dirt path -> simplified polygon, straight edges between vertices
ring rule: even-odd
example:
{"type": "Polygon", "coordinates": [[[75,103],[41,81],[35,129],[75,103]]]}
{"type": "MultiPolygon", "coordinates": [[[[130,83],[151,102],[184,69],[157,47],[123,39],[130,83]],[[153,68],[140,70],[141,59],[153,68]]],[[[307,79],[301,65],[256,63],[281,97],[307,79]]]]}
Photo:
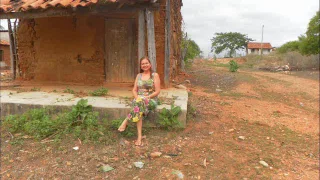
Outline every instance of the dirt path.
{"type": "MultiPolygon", "coordinates": [[[[293,91],[300,92],[304,92],[309,94],[314,97],[320,96],[319,95],[319,81],[292,76],[285,74],[280,73],[262,72],[249,72],[241,71],[239,72],[245,73],[249,73],[255,77],[267,78],[272,79],[268,82],[273,84],[272,81],[276,81],[281,82],[281,81],[285,82],[282,84],[282,86],[291,86],[290,88],[286,88],[287,92],[295,92],[293,91]]],[[[279,82],[278,85],[281,85],[279,82]]]]}
{"type": "MultiPolygon", "coordinates": [[[[168,131],[160,129],[150,129],[145,132],[144,147],[135,147],[133,143],[134,138],[125,138],[112,131],[113,143],[107,144],[80,144],[78,140],[69,139],[56,143],[52,142],[42,143],[26,138],[23,142],[13,141],[11,135],[6,132],[2,133],[2,149],[3,155],[1,159],[2,166],[1,171],[2,179],[137,179],[178,179],[180,172],[185,179],[318,179],[319,175],[319,120],[319,89],[318,82],[290,75],[242,70],[237,73],[229,73],[225,67],[215,67],[211,61],[196,61],[186,74],[181,74],[175,82],[183,82],[189,90],[188,120],[186,129],[179,131],[168,131]],[[108,172],[101,172],[100,167],[107,164],[115,169],[108,172]],[[145,164],[142,169],[134,167],[133,162],[141,161],[145,164]],[[149,155],[153,152],[161,152],[162,156],[153,158],[149,155]],[[73,150],[73,146],[80,146],[78,151],[73,150]],[[260,161],[266,162],[268,166],[261,165],[260,161]],[[189,80],[190,84],[184,81],[189,80]]],[[[14,134],[14,138],[19,135],[14,134]]]]}
{"type": "Polygon", "coordinates": [[[237,102],[234,109],[245,109],[247,104],[254,109],[246,107],[249,111],[245,118],[258,120],[271,125],[280,123],[288,127],[293,130],[305,133],[309,133],[315,135],[319,134],[319,83],[318,81],[306,79],[288,75],[278,73],[260,72],[249,72],[241,71],[240,73],[250,74],[251,76],[256,78],[256,82],[253,84],[245,83],[238,85],[234,92],[244,93],[244,90],[260,98],[260,99],[243,98],[242,100],[237,102]],[[256,112],[257,113],[250,113],[250,109],[256,112]]]}

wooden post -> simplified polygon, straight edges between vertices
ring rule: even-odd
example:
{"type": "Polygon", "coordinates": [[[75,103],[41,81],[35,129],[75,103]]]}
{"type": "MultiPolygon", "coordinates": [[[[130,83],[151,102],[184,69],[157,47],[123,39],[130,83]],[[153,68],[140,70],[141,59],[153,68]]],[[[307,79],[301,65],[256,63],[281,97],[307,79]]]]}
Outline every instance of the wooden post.
{"type": "Polygon", "coordinates": [[[16,77],[16,68],[15,53],[15,47],[13,34],[12,29],[11,23],[10,19],[7,19],[8,23],[9,38],[10,42],[10,50],[11,66],[11,72],[13,76],[13,79],[17,78],[16,77]]]}
{"type": "Polygon", "coordinates": [[[148,56],[150,60],[152,65],[152,69],[155,71],[157,71],[156,56],[155,38],[154,23],[154,12],[147,9],[146,12],[147,25],[147,29],[148,47],[148,56]]]}
{"type": "Polygon", "coordinates": [[[20,70],[19,59],[17,45],[17,23],[18,19],[15,19],[14,24],[13,31],[14,29],[13,33],[14,39],[14,58],[16,66],[16,71],[19,77],[21,77],[20,70]]]}
{"type": "Polygon", "coordinates": [[[169,87],[170,79],[170,50],[171,28],[171,16],[170,9],[171,11],[170,4],[170,0],[167,0],[166,7],[166,11],[165,28],[165,55],[164,72],[164,84],[166,88],[169,87]]]}
{"type": "Polygon", "coordinates": [[[139,60],[143,57],[145,56],[145,14],[144,10],[140,10],[139,13],[138,36],[138,63],[137,69],[138,67],[138,74],[140,71],[140,64],[139,60]]]}

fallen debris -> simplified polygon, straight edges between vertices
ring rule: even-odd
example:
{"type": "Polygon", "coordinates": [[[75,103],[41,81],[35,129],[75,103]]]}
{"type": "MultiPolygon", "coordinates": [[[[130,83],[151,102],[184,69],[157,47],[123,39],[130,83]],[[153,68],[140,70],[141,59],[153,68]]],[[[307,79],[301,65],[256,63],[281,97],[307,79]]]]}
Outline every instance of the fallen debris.
{"type": "Polygon", "coordinates": [[[266,167],[270,166],[264,161],[259,161],[259,163],[265,167],[266,167]]]}
{"type": "Polygon", "coordinates": [[[163,154],[160,152],[154,152],[150,154],[150,157],[155,158],[155,157],[159,157],[163,154]]]}
{"type": "Polygon", "coordinates": [[[245,140],[245,137],[243,136],[239,136],[238,139],[245,140]]]}
{"type": "Polygon", "coordinates": [[[143,168],[144,164],[143,162],[134,162],[135,167],[140,168],[140,169],[143,168]]]}
{"type": "Polygon", "coordinates": [[[183,173],[181,171],[177,170],[173,170],[172,173],[173,174],[178,175],[176,176],[180,179],[183,179],[184,177],[183,173]]]}
{"type": "Polygon", "coordinates": [[[107,172],[115,169],[109,165],[105,165],[101,167],[101,169],[103,172],[107,172]]]}

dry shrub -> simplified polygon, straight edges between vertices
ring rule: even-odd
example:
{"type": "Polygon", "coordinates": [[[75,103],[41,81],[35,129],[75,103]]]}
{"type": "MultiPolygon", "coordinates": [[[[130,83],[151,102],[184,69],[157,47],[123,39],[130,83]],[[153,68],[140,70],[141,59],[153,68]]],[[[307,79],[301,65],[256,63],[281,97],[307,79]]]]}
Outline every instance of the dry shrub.
{"type": "Polygon", "coordinates": [[[293,69],[302,70],[319,70],[319,55],[316,55],[304,56],[297,52],[289,52],[284,55],[284,59],[286,63],[289,63],[289,66],[293,68],[293,69]]]}
{"type": "Polygon", "coordinates": [[[255,67],[259,68],[264,67],[271,67],[280,66],[285,64],[283,60],[283,56],[280,54],[274,53],[276,52],[271,52],[271,53],[267,55],[263,55],[261,61],[261,56],[256,54],[250,54],[246,56],[246,63],[243,65],[250,67],[255,67]]]}
{"type": "Polygon", "coordinates": [[[262,56],[262,60],[259,59],[261,59],[260,55],[253,55],[251,54],[246,56],[246,65],[250,65],[251,67],[255,66],[259,68],[264,68],[268,67],[270,68],[277,67],[289,64],[289,65],[292,69],[293,70],[319,70],[319,55],[316,55],[304,56],[298,52],[290,52],[283,54],[282,54],[275,52],[271,52],[270,54],[262,56]]]}

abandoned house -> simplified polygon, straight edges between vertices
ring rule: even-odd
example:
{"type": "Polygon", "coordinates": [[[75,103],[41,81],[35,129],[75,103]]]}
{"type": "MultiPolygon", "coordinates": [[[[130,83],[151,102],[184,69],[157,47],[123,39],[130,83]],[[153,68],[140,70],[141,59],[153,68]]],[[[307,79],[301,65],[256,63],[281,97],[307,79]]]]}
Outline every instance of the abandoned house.
{"type": "Polygon", "coordinates": [[[261,48],[262,50],[262,54],[270,54],[268,53],[272,52],[273,47],[272,47],[270,43],[265,43],[253,42],[249,42],[247,47],[248,51],[248,54],[259,54],[260,56],[261,52],[261,48]]]}
{"type": "Polygon", "coordinates": [[[8,31],[6,30],[0,30],[0,69],[10,69],[11,65],[10,58],[10,49],[9,38],[8,31]]]}
{"type": "Polygon", "coordinates": [[[16,62],[14,69],[23,80],[58,82],[77,84],[93,84],[97,85],[108,84],[133,84],[135,76],[139,71],[139,59],[147,55],[150,59],[154,70],[159,73],[163,86],[168,88],[170,80],[176,76],[179,71],[181,56],[180,43],[182,34],[181,29],[182,18],[181,13],[182,0],[50,0],[46,1],[40,0],[2,0],[0,7],[0,19],[20,19],[15,34],[16,40],[15,47],[17,56],[13,56],[12,62],[16,62]]]}

